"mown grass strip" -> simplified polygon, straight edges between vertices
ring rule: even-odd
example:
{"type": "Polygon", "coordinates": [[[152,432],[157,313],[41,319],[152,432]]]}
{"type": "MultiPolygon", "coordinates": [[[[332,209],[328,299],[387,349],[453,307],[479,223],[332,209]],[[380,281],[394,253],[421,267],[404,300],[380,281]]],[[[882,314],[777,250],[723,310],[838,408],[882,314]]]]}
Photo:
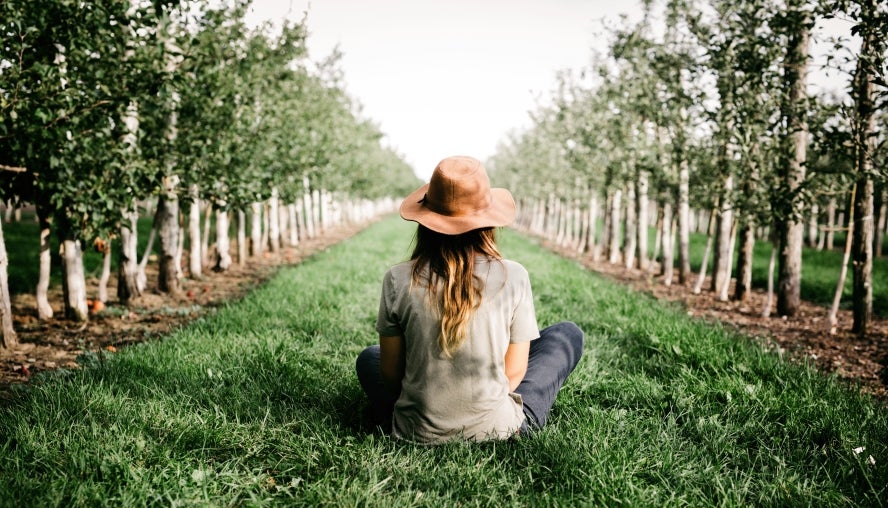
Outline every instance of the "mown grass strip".
{"type": "Polygon", "coordinates": [[[513,442],[423,448],[366,430],[361,423],[363,398],[353,372],[353,360],[362,347],[375,341],[373,329],[381,277],[388,265],[407,258],[412,227],[391,218],[279,275],[250,295],[165,338],[116,353],[88,356],[83,371],[39,376],[0,411],[0,505],[176,505],[285,504],[300,505],[429,506],[708,505],[883,505],[888,503],[888,409],[807,368],[790,365],[723,327],[689,320],[679,307],[664,305],[613,284],[509,231],[501,235],[504,254],[525,264],[531,274],[541,327],[563,319],[575,320],[586,332],[586,355],[560,395],[548,427],[538,435],[513,442]]]}

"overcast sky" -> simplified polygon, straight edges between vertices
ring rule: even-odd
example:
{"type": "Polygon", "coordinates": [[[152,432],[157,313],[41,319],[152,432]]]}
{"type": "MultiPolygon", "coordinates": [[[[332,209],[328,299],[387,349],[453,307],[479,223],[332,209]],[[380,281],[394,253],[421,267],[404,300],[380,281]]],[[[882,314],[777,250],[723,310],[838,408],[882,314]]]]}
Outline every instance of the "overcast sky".
{"type": "Polygon", "coordinates": [[[308,10],[309,48],[311,60],[322,60],[337,44],[344,55],[342,63],[347,90],[364,106],[364,115],[376,121],[387,136],[386,142],[403,154],[419,176],[426,180],[439,160],[449,155],[466,154],[483,160],[492,155],[509,130],[529,126],[528,112],[554,85],[557,70],[578,69],[589,63],[593,48],[605,51],[602,23],[612,27],[624,13],[634,20],[640,19],[639,0],[316,0],[254,0],[251,21],[274,20],[289,16],[298,20],[308,10]]]}
{"type": "Polygon", "coordinates": [[[598,0],[315,0],[310,4],[305,0],[254,0],[253,19],[277,19],[289,14],[298,18],[308,9],[309,49],[312,60],[324,58],[337,43],[344,54],[342,62],[347,89],[364,107],[364,114],[378,123],[387,135],[387,143],[402,153],[421,178],[427,178],[439,160],[449,155],[464,154],[483,159],[493,154],[497,144],[509,130],[529,125],[527,111],[534,109],[535,98],[553,88],[557,69],[579,68],[588,63],[593,45],[603,49],[603,39],[598,38],[602,18],[615,22],[621,12],[636,11],[637,0],[619,2],[598,0]]]}

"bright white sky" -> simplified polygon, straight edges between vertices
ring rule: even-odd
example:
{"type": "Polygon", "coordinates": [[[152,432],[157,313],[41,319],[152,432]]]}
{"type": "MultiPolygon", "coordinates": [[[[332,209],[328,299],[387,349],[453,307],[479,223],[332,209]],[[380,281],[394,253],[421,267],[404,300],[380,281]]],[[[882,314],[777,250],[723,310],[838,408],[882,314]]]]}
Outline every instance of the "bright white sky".
{"type": "Polygon", "coordinates": [[[309,50],[312,61],[326,57],[337,44],[344,55],[341,63],[348,92],[364,106],[363,115],[376,121],[387,136],[386,142],[404,156],[420,178],[427,180],[438,161],[449,155],[466,154],[483,160],[494,154],[498,142],[511,130],[529,126],[528,111],[554,87],[557,70],[582,68],[590,62],[593,47],[604,52],[606,41],[602,31],[602,20],[608,27],[617,23],[622,13],[634,20],[640,19],[640,0],[299,0],[254,0],[250,21],[277,20],[287,16],[298,20],[308,10],[309,50]]]}
{"type": "Polygon", "coordinates": [[[604,38],[596,38],[603,18],[616,22],[620,13],[637,9],[638,0],[447,0],[254,0],[253,20],[278,19],[288,15],[297,19],[308,9],[309,49],[312,60],[324,58],[337,43],[344,54],[342,62],[347,89],[364,107],[364,115],[376,121],[387,135],[387,143],[405,156],[420,178],[427,179],[440,158],[463,153],[483,160],[494,153],[497,144],[509,130],[529,125],[528,111],[534,109],[536,97],[544,95],[555,85],[555,72],[566,68],[579,69],[589,62],[593,45],[604,50],[604,38]]]}

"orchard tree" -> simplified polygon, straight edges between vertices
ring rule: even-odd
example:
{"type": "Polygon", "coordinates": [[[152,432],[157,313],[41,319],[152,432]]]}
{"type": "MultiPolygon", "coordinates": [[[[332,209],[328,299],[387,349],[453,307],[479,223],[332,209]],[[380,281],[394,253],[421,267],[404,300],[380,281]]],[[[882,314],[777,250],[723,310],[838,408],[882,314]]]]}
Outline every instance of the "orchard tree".
{"type": "MultiPolygon", "coordinates": [[[[126,171],[121,140],[124,131],[122,122],[134,73],[126,57],[133,12],[125,2],[74,3],[61,1],[43,2],[37,8],[29,2],[4,3],[4,9],[17,10],[10,18],[16,21],[4,27],[3,61],[12,62],[8,74],[13,83],[5,87],[3,152],[27,169],[30,186],[24,198],[35,201],[44,235],[52,219],[61,244],[66,316],[77,320],[87,320],[85,285],[82,263],[82,243],[101,237],[107,238],[121,223],[121,204],[133,195],[127,184],[132,173],[126,171]]],[[[42,265],[40,273],[48,275],[48,267],[42,265]]]]}
{"type": "Polygon", "coordinates": [[[778,191],[772,204],[776,234],[779,244],[779,273],[777,287],[777,310],[780,315],[793,316],[798,312],[800,304],[801,270],[804,224],[800,217],[804,200],[803,190],[806,173],[808,136],[807,119],[807,77],[809,53],[809,34],[814,22],[813,5],[807,0],[787,0],[785,11],[774,19],[775,30],[779,32],[784,43],[781,135],[783,156],[778,167],[778,191]]]}
{"type": "Polygon", "coordinates": [[[659,130],[669,136],[668,155],[665,151],[667,147],[661,147],[660,158],[671,165],[671,171],[663,174],[664,180],[669,181],[672,177],[676,178],[677,202],[676,201],[678,237],[677,258],[679,283],[684,284],[690,276],[690,182],[692,169],[690,149],[691,133],[700,122],[703,100],[703,92],[699,84],[700,69],[695,60],[700,49],[694,45],[688,20],[695,7],[687,0],[669,0],[665,8],[665,18],[666,28],[663,43],[657,46],[652,65],[658,78],[659,120],[659,130]]]}
{"type": "MultiPolygon", "coordinates": [[[[777,155],[773,149],[775,140],[772,126],[777,122],[778,96],[772,91],[779,89],[779,74],[776,67],[781,54],[774,33],[769,25],[771,4],[765,1],[751,0],[733,6],[722,20],[721,33],[732,45],[732,60],[722,72],[733,85],[730,95],[732,101],[727,122],[731,126],[722,140],[724,151],[729,146],[734,163],[733,172],[737,178],[736,191],[731,198],[739,242],[735,291],[733,297],[743,301],[751,288],[755,232],[758,225],[770,222],[766,181],[775,169],[769,162],[777,155]]],[[[726,249],[718,256],[727,260],[723,267],[729,277],[730,261],[733,249],[726,249]]],[[[726,280],[720,288],[722,299],[727,297],[726,280]]],[[[733,236],[727,244],[732,245],[736,242],[733,236]]]]}
{"type": "Polygon", "coordinates": [[[862,337],[866,335],[872,318],[872,269],[874,226],[873,222],[874,212],[873,196],[876,171],[873,162],[879,135],[876,125],[877,111],[885,106],[886,76],[886,33],[888,29],[888,6],[874,0],[840,2],[836,7],[856,22],[851,32],[861,38],[861,45],[858,55],[850,93],[853,103],[852,126],[851,124],[855,185],[853,239],[852,243],[854,275],[853,286],[853,332],[862,337]]]}

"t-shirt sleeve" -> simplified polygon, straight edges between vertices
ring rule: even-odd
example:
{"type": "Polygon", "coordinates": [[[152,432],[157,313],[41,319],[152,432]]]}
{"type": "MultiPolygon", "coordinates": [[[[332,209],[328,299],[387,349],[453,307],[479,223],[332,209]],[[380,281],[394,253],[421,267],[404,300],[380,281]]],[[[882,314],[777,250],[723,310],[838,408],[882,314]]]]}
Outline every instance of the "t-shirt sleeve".
{"type": "Polygon", "coordinates": [[[383,280],[376,325],[376,330],[380,336],[386,336],[384,337],[403,335],[396,313],[392,310],[394,299],[394,283],[392,271],[390,269],[386,274],[383,280]]]}
{"type": "Polygon", "coordinates": [[[520,269],[520,287],[518,293],[518,300],[514,310],[510,327],[510,343],[518,343],[533,340],[539,337],[539,330],[535,315],[535,311],[532,292],[529,277],[525,269],[520,269]]]}

